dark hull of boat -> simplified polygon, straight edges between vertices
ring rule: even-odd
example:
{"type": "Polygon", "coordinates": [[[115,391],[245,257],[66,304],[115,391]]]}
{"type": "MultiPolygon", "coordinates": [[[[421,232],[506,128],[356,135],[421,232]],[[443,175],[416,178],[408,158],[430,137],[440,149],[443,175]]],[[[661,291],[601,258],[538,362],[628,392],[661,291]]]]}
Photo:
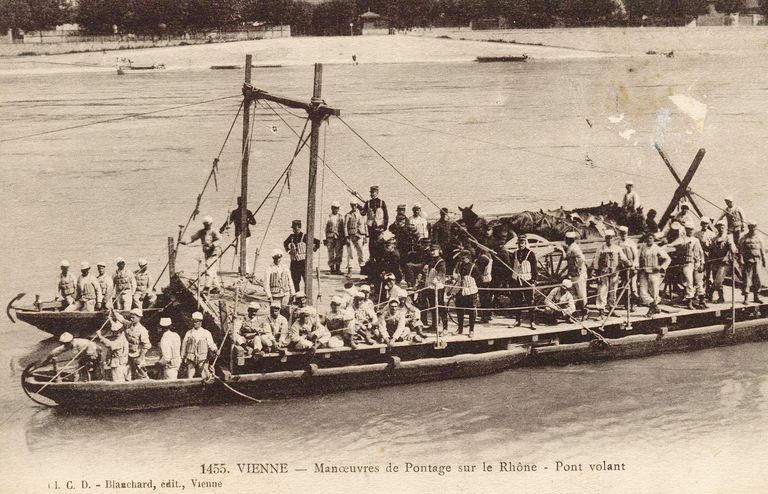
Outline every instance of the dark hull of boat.
{"type": "MultiPolygon", "coordinates": [[[[76,336],[91,336],[100,328],[107,318],[108,311],[88,312],[39,311],[32,309],[15,308],[15,317],[52,335],[57,336],[64,332],[69,332],[76,336]]],[[[161,308],[144,309],[142,322],[149,331],[153,331],[158,326],[161,308]]],[[[127,315],[129,311],[121,311],[122,315],[127,315]]]]}
{"type": "Polygon", "coordinates": [[[480,63],[508,62],[524,62],[528,60],[529,56],[502,56],[498,57],[477,57],[476,61],[480,63]]]}
{"type": "Polygon", "coordinates": [[[514,346],[507,350],[493,351],[480,354],[464,354],[441,358],[429,358],[406,362],[393,359],[389,362],[330,368],[309,367],[305,370],[299,370],[231,376],[225,383],[219,380],[204,383],[199,379],[183,379],[172,381],[146,381],[127,383],[99,382],[78,382],[46,383],[27,376],[22,377],[22,384],[28,392],[39,394],[70,410],[84,412],[118,412],[245,401],[234,390],[257,399],[285,398],[366,388],[481,376],[499,372],[515,367],[529,354],[525,346],[514,346]]]}

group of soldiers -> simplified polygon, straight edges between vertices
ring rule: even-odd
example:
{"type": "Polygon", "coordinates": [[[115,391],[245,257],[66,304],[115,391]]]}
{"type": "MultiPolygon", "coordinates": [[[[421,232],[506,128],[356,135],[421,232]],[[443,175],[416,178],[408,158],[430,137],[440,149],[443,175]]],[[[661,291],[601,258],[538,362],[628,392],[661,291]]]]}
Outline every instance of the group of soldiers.
{"type": "Polygon", "coordinates": [[[111,275],[106,272],[106,262],[97,262],[97,275],[91,274],[91,265],[86,260],[80,263],[80,275],[76,278],[70,271],[70,263],[66,260],[62,260],[60,264],[60,271],[57,284],[57,293],[56,300],[61,300],[63,311],[76,311],[91,312],[114,308],[122,310],[129,310],[133,308],[142,308],[152,302],[156,296],[152,289],[152,283],[146,259],[138,259],[138,269],[134,270],[127,269],[124,258],[116,258],[116,270],[111,275]]]}
{"type": "MultiPolygon", "coordinates": [[[[134,307],[126,318],[113,309],[110,310],[109,327],[106,331],[100,329],[92,340],[76,337],[68,332],[61,333],[59,340],[61,344],[52,351],[43,363],[47,364],[66,352],[74,352],[79,364],[78,378],[83,381],[102,380],[121,382],[149,379],[147,368],[147,353],[152,347],[148,331],[141,322],[143,311],[134,307]]],[[[187,378],[199,377],[206,379],[211,376],[210,357],[219,350],[210,332],[202,327],[203,314],[195,311],[191,316],[193,324],[182,339],[174,329],[171,318],[164,317],[160,319],[159,324],[163,332],[159,342],[160,358],[153,364],[163,370],[157,374],[166,380],[177,379],[182,367],[187,378]]]]}

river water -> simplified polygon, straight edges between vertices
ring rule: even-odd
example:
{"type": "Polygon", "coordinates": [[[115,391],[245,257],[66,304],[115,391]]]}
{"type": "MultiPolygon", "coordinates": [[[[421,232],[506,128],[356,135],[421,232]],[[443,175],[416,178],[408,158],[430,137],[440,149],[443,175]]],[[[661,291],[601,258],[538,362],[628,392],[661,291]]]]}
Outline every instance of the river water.
{"type": "MultiPolygon", "coordinates": [[[[13,492],[40,492],[55,479],[200,478],[200,462],[284,461],[310,472],[269,480],[277,490],[313,483],[319,492],[329,492],[354,480],[376,489],[392,487],[384,474],[357,477],[313,475],[314,462],[386,465],[387,461],[454,464],[454,473],[402,476],[424,488],[510,488],[519,490],[578,491],[581,486],[617,491],[764,492],[768,413],[768,360],[764,343],[613,363],[512,371],[488,377],[249,405],[194,408],[115,416],[74,417],[33,406],[18,386],[19,366],[50,349],[52,343],[32,327],[0,321],[0,361],[10,373],[0,380],[2,470],[19,478],[13,492]],[[501,473],[480,477],[456,473],[457,463],[537,463],[540,473],[501,473]],[[556,461],[587,464],[605,461],[627,464],[625,473],[556,472],[556,461]]],[[[768,56],[625,57],[504,64],[453,63],[326,65],[322,97],[342,110],[342,117],[437,203],[451,208],[472,203],[479,213],[590,205],[622,196],[624,180],[633,179],[645,205],[663,210],[676,186],[651,144],[659,142],[682,174],[701,146],[708,152],[693,182],[694,190],[721,206],[724,195],[733,194],[751,219],[768,220],[764,152],[768,136],[768,56]]],[[[0,267],[0,299],[6,301],[18,292],[53,296],[59,259],[71,262],[147,258],[155,275],[163,267],[166,239],[185,221],[240,103],[236,98],[1,144],[0,226],[6,233],[0,267]]],[[[237,94],[243,75],[238,71],[170,70],[116,76],[112,73],[2,74],[0,134],[7,138],[237,94]]],[[[336,120],[324,130],[325,159],[346,182],[364,194],[371,183],[378,183],[388,205],[421,203],[431,216],[437,210],[336,120]]],[[[296,136],[270,109],[258,108],[254,129],[250,202],[259,202],[290,159],[296,136]]],[[[305,218],[307,152],[298,159],[262,248],[271,250],[287,235],[291,218],[305,218]]],[[[238,124],[222,155],[217,191],[210,187],[200,209],[220,223],[235,200],[241,129],[238,124]]],[[[312,87],[312,66],[254,69],[254,85],[288,96],[307,99],[312,87]]],[[[350,195],[329,172],[324,178],[323,209],[334,199],[346,203],[350,195]]],[[[236,491],[263,482],[262,477],[227,476],[222,479],[236,491]]],[[[273,195],[257,215],[259,241],[276,201],[273,195]]],[[[182,251],[182,268],[193,271],[198,249],[182,251]]],[[[303,119],[281,112],[289,125],[300,131],[303,119]]],[[[700,206],[711,216],[719,212],[701,199],[700,206]]]]}

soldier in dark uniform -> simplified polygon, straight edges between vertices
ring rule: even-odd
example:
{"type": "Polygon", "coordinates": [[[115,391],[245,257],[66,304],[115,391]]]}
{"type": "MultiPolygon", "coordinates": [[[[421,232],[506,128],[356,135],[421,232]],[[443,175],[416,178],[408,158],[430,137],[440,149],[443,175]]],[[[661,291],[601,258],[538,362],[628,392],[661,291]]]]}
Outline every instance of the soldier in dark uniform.
{"type": "MultiPolygon", "coordinates": [[[[302,224],[300,220],[292,220],[292,232],[284,242],[284,249],[289,253],[290,259],[290,271],[296,293],[300,290],[300,281],[305,278],[306,261],[308,240],[306,234],[301,231],[302,224]]],[[[319,249],[320,243],[319,239],[314,239],[313,252],[319,249]]]]}
{"type": "Polygon", "coordinates": [[[537,261],[535,253],[528,248],[527,239],[526,235],[523,234],[518,237],[518,248],[512,257],[512,280],[513,296],[514,306],[521,308],[517,313],[517,318],[516,325],[520,327],[522,317],[523,307],[529,307],[528,311],[530,318],[530,328],[535,330],[535,325],[534,290],[537,278],[537,261]]]}
{"type": "Polygon", "coordinates": [[[370,187],[370,193],[371,199],[365,202],[361,212],[366,218],[366,224],[368,229],[369,245],[369,261],[375,260],[380,252],[380,247],[378,241],[380,234],[388,229],[389,220],[386,203],[382,199],[378,198],[379,190],[378,184],[370,187]]]}

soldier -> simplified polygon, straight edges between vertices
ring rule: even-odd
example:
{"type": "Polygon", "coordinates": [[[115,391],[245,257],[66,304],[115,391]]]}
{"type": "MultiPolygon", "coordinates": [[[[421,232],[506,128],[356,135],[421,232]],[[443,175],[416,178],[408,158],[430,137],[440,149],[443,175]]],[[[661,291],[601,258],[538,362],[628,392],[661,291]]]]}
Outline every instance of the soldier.
{"type": "Polygon", "coordinates": [[[58,279],[56,301],[61,297],[62,303],[61,309],[65,309],[70,305],[74,304],[76,295],[77,285],[75,278],[69,271],[70,263],[66,260],[62,260],[60,264],[60,273],[58,279]]]}
{"type": "Polygon", "coordinates": [[[350,211],[344,216],[344,226],[347,255],[347,273],[351,274],[351,263],[353,256],[353,249],[356,254],[359,268],[363,268],[363,251],[362,246],[367,242],[367,230],[364,217],[359,211],[357,201],[350,201],[350,211]]]}
{"type": "Polygon", "coordinates": [[[318,348],[330,347],[332,339],[331,335],[327,328],[318,322],[317,317],[312,317],[313,312],[309,310],[309,307],[302,307],[297,312],[297,318],[290,327],[285,344],[290,350],[314,352],[318,348]]]}
{"type": "Polygon", "coordinates": [[[282,305],[287,304],[290,298],[295,292],[295,285],[293,281],[291,273],[287,267],[281,263],[283,253],[276,248],[272,253],[272,263],[266,267],[263,281],[266,294],[271,302],[276,302],[282,305]]]}
{"type": "MultiPolygon", "coordinates": [[[[280,341],[287,337],[289,327],[287,319],[282,315],[280,313],[281,307],[279,303],[275,301],[272,301],[269,306],[269,314],[263,322],[264,326],[276,341],[275,342],[278,348],[281,347],[280,341]]],[[[272,344],[271,339],[269,344],[272,344]]]]}
{"type": "Polygon", "coordinates": [[[393,274],[398,282],[403,279],[403,275],[401,267],[401,255],[397,247],[396,239],[392,233],[387,231],[380,236],[380,241],[383,242],[383,249],[379,251],[378,257],[376,261],[379,272],[388,272],[393,274]]]}
{"type": "Polygon", "coordinates": [[[72,311],[95,312],[96,307],[101,307],[103,299],[100,285],[96,278],[90,274],[90,264],[86,261],[81,262],[81,274],[77,280],[76,289],[76,298],[75,303],[68,305],[65,311],[72,311]]]}
{"type": "Polygon", "coordinates": [[[644,226],[644,230],[646,233],[655,234],[659,232],[659,226],[656,220],[657,212],[655,209],[650,209],[647,214],[644,226]]]}
{"type": "Polygon", "coordinates": [[[683,225],[689,224],[695,225],[698,221],[698,219],[694,213],[690,209],[690,205],[686,202],[681,202],[679,205],[679,212],[674,216],[674,220],[678,222],[683,225]]]}
{"type": "Polygon", "coordinates": [[[713,275],[711,288],[710,299],[714,302],[724,303],[725,299],[723,291],[723,284],[726,277],[729,276],[732,270],[731,266],[738,251],[732,237],[727,231],[727,222],[724,220],[719,220],[716,225],[717,233],[711,244],[709,254],[709,258],[713,275]],[[715,300],[715,294],[720,298],[715,300]]]}
{"type": "Polygon", "coordinates": [[[135,290],[133,294],[133,308],[143,308],[145,303],[151,301],[150,289],[151,291],[151,278],[148,272],[148,264],[147,260],[142,258],[138,262],[138,269],[133,273],[135,280],[135,290]]]}
{"type": "Polygon", "coordinates": [[[479,299],[479,306],[481,310],[480,319],[480,323],[489,323],[492,319],[492,315],[493,291],[491,290],[492,282],[493,259],[490,250],[479,250],[476,260],[476,266],[480,274],[478,281],[479,299]]]}
{"type": "Polygon", "coordinates": [[[335,200],[331,205],[331,212],[326,220],[325,231],[325,240],[322,242],[326,245],[328,253],[328,263],[331,274],[342,274],[340,270],[342,259],[344,246],[346,242],[345,224],[344,219],[339,212],[340,204],[335,200]]]}
{"type": "Polygon", "coordinates": [[[659,290],[664,273],[671,263],[671,259],[665,250],[656,244],[656,236],[647,233],[644,238],[644,244],[639,248],[638,259],[638,287],[639,297],[642,304],[648,305],[649,309],[647,315],[651,316],[660,312],[658,305],[660,301],[659,290]]]}
{"type": "Polygon", "coordinates": [[[336,334],[340,337],[345,339],[342,333],[349,333],[353,327],[352,320],[354,318],[346,318],[341,308],[342,300],[339,296],[332,296],[330,303],[330,309],[323,315],[323,323],[331,334],[336,334]]]}
{"type": "Polygon", "coordinates": [[[630,211],[636,211],[640,206],[640,199],[638,194],[634,190],[634,183],[631,181],[627,181],[625,185],[626,192],[623,198],[622,205],[623,208],[630,211]]]}
{"type": "Polygon", "coordinates": [[[164,317],[160,319],[159,325],[164,331],[159,344],[161,352],[161,357],[156,364],[162,366],[163,370],[163,380],[174,380],[178,378],[178,372],[182,361],[180,352],[181,342],[179,335],[172,330],[172,319],[164,317]]]}
{"type": "Polygon", "coordinates": [[[545,318],[550,322],[554,324],[560,321],[570,321],[576,311],[576,307],[574,299],[570,291],[573,287],[573,282],[568,278],[564,278],[560,285],[553,288],[544,300],[545,307],[541,311],[545,318]]]}
{"type": "MultiPolygon", "coordinates": [[[[249,304],[247,312],[247,318],[243,320],[235,339],[237,344],[248,349],[249,353],[253,352],[258,355],[263,355],[264,351],[278,352],[278,342],[273,329],[272,325],[267,323],[266,318],[260,315],[261,307],[256,301],[249,304]]],[[[277,305],[277,314],[280,318],[279,311],[281,307],[278,302],[272,302],[277,305]]],[[[279,331],[283,328],[277,328],[279,331]]]]}
{"type": "Polygon", "coordinates": [[[379,237],[382,232],[386,231],[389,224],[389,220],[386,203],[378,197],[379,189],[379,185],[374,185],[370,187],[370,195],[371,199],[365,202],[361,212],[366,218],[366,224],[368,229],[369,249],[369,260],[377,260],[380,250],[378,243],[379,237]]]}
{"type": "Polygon", "coordinates": [[[187,378],[194,378],[197,373],[204,380],[208,378],[210,374],[209,369],[208,356],[209,352],[217,352],[217,347],[210,332],[202,327],[203,317],[202,313],[198,312],[192,313],[193,327],[187,331],[182,341],[182,356],[187,368],[187,378]]]}
{"type": "Polygon", "coordinates": [[[123,325],[125,336],[129,344],[128,360],[129,372],[129,378],[126,380],[137,379],[148,379],[145,367],[145,361],[147,352],[152,347],[147,329],[141,324],[140,320],[143,315],[143,311],[139,308],[133,308],[130,312],[129,319],[124,318],[119,312],[115,312],[112,308],[110,315],[112,319],[123,325]]]}
{"type": "Polygon", "coordinates": [[[580,236],[575,232],[567,232],[565,236],[567,270],[568,276],[571,281],[575,294],[575,302],[576,310],[581,313],[582,319],[586,317],[587,296],[587,269],[585,258],[581,248],[575,240],[580,236]]]}
{"type": "Polygon", "coordinates": [[[478,282],[481,278],[481,274],[474,262],[472,260],[472,255],[470,251],[465,250],[461,252],[460,261],[455,267],[453,274],[458,290],[455,297],[456,312],[458,320],[458,334],[463,334],[464,320],[464,312],[468,313],[469,325],[469,335],[471,339],[474,335],[474,327],[477,314],[478,296],[478,282]]]}
{"type": "Polygon", "coordinates": [[[40,365],[45,366],[61,354],[74,351],[78,355],[79,379],[83,381],[101,380],[101,347],[93,341],[82,338],[75,338],[70,332],[65,332],[60,335],[59,341],[62,345],[55,348],[40,365]]]}
{"type": "Polygon", "coordinates": [[[518,237],[517,244],[518,248],[512,257],[512,285],[514,301],[514,305],[520,309],[516,311],[516,326],[522,325],[522,316],[523,308],[528,307],[530,319],[530,328],[535,330],[534,290],[538,275],[537,266],[537,261],[535,253],[528,248],[527,236],[523,234],[518,237]]]}
{"type": "Polygon", "coordinates": [[[213,264],[217,262],[217,251],[219,248],[220,235],[212,228],[213,220],[211,216],[205,216],[203,220],[203,227],[193,234],[188,242],[179,242],[184,246],[199,240],[201,244],[205,267],[205,272],[200,274],[205,280],[202,286],[204,290],[210,289],[212,293],[217,293],[221,288],[221,284],[218,277],[218,268],[214,268],[213,264]]]}
{"type": "Polygon", "coordinates": [[[111,321],[111,328],[105,337],[100,330],[97,333],[97,337],[102,344],[107,348],[108,352],[105,361],[105,367],[108,371],[107,376],[108,380],[116,382],[124,382],[129,380],[130,376],[128,372],[128,359],[129,345],[123,331],[123,326],[115,321],[111,321]]]}
{"type": "Polygon", "coordinates": [[[387,310],[384,311],[379,318],[378,328],[379,332],[379,339],[384,343],[391,347],[394,342],[401,341],[409,341],[411,336],[410,332],[406,324],[406,315],[405,311],[401,309],[398,299],[392,298],[388,303],[387,310]]]}
{"type": "Polygon", "coordinates": [[[709,298],[711,294],[711,282],[712,268],[713,264],[710,260],[710,252],[713,241],[716,235],[712,227],[710,218],[706,216],[702,216],[700,220],[700,230],[694,233],[694,235],[699,241],[702,247],[704,258],[704,284],[705,292],[709,298]]]}
{"type": "Polygon", "coordinates": [[[375,312],[375,306],[374,302],[370,298],[371,286],[367,284],[362,284],[358,289],[359,293],[363,294],[363,300],[360,302],[362,306],[366,306],[375,312]]]}
{"type": "Polygon", "coordinates": [[[754,296],[754,302],[759,303],[763,303],[759,297],[759,291],[761,287],[760,271],[758,265],[759,261],[764,269],[766,262],[763,243],[756,231],[756,221],[750,221],[747,223],[748,229],[747,233],[741,238],[739,244],[739,253],[742,267],[743,279],[743,284],[742,291],[744,298],[744,304],[748,303],[748,295],[751,287],[754,296]]]}
{"type": "Polygon", "coordinates": [[[613,307],[616,303],[616,299],[619,282],[619,270],[629,268],[631,264],[625,255],[621,247],[614,244],[615,231],[611,230],[605,231],[605,242],[598,250],[592,264],[592,269],[598,277],[598,291],[596,303],[599,312],[597,317],[602,319],[607,304],[613,307]]]}
{"type": "Polygon", "coordinates": [[[415,230],[419,240],[429,238],[429,225],[426,218],[422,214],[422,209],[420,204],[415,204],[412,208],[413,215],[409,219],[409,224],[415,227],[415,230]]]}
{"type": "Polygon", "coordinates": [[[133,299],[133,295],[136,289],[136,280],[132,271],[125,268],[125,261],[121,256],[116,259],[117,269],[112,278],[116,293],[115,308],[122,310],[128,310],[132,307],[133,299]]]}
{"type": "MultiPolygon", "coordinates": [[[[235,236],[236,240],[240,236],[241,222],[241,215],[242,197],[237,197],[237,207],[232,211],[223,225],[219,228],[219,234],[223,234],[228,231],[229,231],[230,225],[234,225],[235,236]]],[[[246,235],[246,249],[247,251],[251,235],[250,225],[256,225],[256,221],[253,213],[249,210],[247,210],[246,235]]],[[[251,271],[248,260],[246,257],[246,271],[251,271]]],[[[235,255],[237,255],[237,249],[239,249],[239,242],[236,245],[235,255]]]]}
{"type": "Polygon", "coordinates": [[[745,218],[743,210],[739,207],[734,205],[733,201],[733,197],[729,196],[724,199],[726,207],[723,213],[718,220],[719,221],[725,219],[727,222],[728,233],[730,233],[736,245],[740,245],[740,237],[743,231],[745,222],[745,218]]]}
{"type": "Polygon", "coordinates": [[[635,269],[621,271],[621,283],[626,283],[629,291],[629,300],[630,310],[632,310],[632,305],[637,297],[637,278],[635,270],[638,265],[638,247],[635,241],[628,237],[628,227],[622,225],[618,227],[619,232],[619,236],[617,244],[621,247],[626,257],[630,263],[630,267],[635,269]]]}
{"type": "Polygon", "coordinates": [[[684,294],[682,302],[688,309],[706,308],[704,285],[704,252],[698,239],[693,235],[694,229],[694,224],[689,222],[684,225],[684,233],[675,241],[669,245],[674,246],[680,249],[684,290],[684,294]]]}
{"type": "Polygon", "coordinates": [[[372,306],[366,303],[366,295],[361,290],[354,295],[351,307],[346,310],[351,310],[354,318],[352,327],[353,331],[345,332],[343,336],[345,344],[356,350],[359,343],[363,342],[369,345],[375,344],[374,336],[378,330],[378,317],[372,306]]]}
{"type": "Polygon", "coordinates": [[[451,253],[449,249],[452,243],[453,238],[452,231],[452,223],[448,218],[448,209],[444,207],[440,209],[440,219],[433,224],[431,230],[432,242],[440,245],[443,256],[447,256],[451,253]]]}
{"type": "Polygon", "coordinates": [[[98,308],[98,310],[102,310],[112,308],[114,304],[114,283],[111,277],[106,274],[106,263],[100,260],[97,265],[98,274],[96,278],[99,283],[103,295],[102,303],[98,308]]]}
{"type": "MultiPolygon", "coordinates": [[[[306,234],[301,231],[302,225],[301,220],[296,219],[292,221],[292,232],[283,243],[285,251],[289,252],[290,260],[290,271],[295,293],[299,291],[302,279],[307,284],[305,277],[306,261],[308,241],[306,234]]],[[[313,249],[313,253],[319,249],[320,241],[314,238],[313,249]]]]}

